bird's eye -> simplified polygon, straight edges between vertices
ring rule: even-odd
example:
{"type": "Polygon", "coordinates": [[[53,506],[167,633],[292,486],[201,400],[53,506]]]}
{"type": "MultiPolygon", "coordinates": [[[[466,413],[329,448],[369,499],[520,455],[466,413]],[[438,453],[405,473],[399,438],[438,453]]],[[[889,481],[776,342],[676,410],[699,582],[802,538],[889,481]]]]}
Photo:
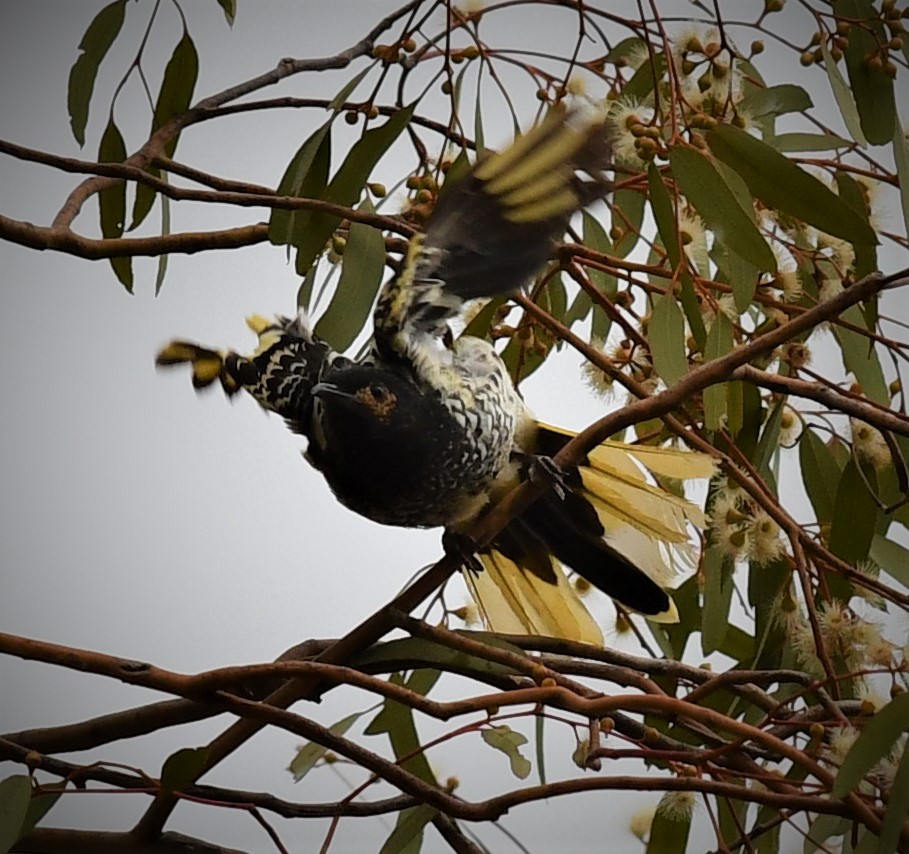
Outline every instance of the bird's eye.
{"type": "Polygon", "coordinates": [[[389,391],[386,386],[379,384],[375,384],[370,387],[370,391],[374,400],[380,403],[385,401],[389,395],[389,391]]]}

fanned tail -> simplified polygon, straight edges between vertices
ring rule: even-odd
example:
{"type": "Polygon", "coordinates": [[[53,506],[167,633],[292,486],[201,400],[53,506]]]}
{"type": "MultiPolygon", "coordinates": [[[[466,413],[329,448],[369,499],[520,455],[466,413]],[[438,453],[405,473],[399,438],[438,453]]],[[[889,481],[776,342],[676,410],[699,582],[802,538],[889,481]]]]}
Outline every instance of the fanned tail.
{"type": "MultiPolygon", "coordinates": [[[[487,572],[468,582],[486,624],[497,631],[545,633],[595,643],[595,622],[562,571],[560,562],[617,601],[654,622],[675,623],[679,617],[670,594],[664,589],[680,569],[693,569],[691,529],[705,526],[704,514],[698,506],[650,482],[643,471],[680,479],[707,478],[714,472],[714,461],[704,454],[608,441],[592,450],[580,467],[566,472],[560,489],[553,486],[504,530],[489,552],[479,556],[487,572]]],[[[538,424],[536,453],[553,457],[574,433],[538,424]]]]}
{"type": "Polygon", "coordinates": [[[563,234],[572,215],[589,202],[606,194],[611,186],[603,172],[610,164],[611,150],[603,124],[606,115],[600,108],[553,108],[540,123],[515,140],[508,149],[483,155],[465,177],[444,187],[424,233],[413,239],[401,273],[384,287],[375,312],[376,345],[384,357],[410,356],[403,351],[420,337],[441,338],[467,299],[511,292],[535,275],[552,255],[553,241],[563,234]]]}

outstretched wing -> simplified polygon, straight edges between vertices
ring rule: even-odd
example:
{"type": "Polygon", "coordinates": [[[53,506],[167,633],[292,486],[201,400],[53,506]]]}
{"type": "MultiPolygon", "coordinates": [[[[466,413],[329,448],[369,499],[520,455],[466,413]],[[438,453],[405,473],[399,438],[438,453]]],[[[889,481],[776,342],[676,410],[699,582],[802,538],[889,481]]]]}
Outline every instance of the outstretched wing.
{"type": "Polygon", "coordinates": [[[603,127],[603,112],[595,110],[553,108],[539,124],[517,139],[507,150],[482,157],[462,180],[444,189],[426,227],[426,233],[413,239],[401,274],[384,287],[374,314],[376,348],[385,359],[400,358],[413,362],[409,349],[443,337],[448,321],[459,313],[465,300],[509,292],[521,286],[543,266],[552,253],[552,242],[563,233],[572,214],[590,201],[605,194],[610,186],[603,173],[609,162],[610,149],[603,127]]]}
{"type": "Polygon", "coordinates": [[[169,343],[156,356],[157,366],[171,366],[186,363],[191,365],[193,386],[200,390],[218,381],[227,395],[232,396],[242,389],[254,397],[262,407],[283,417],[293,431],[306,434],[309,428],[312,405],[311,389],[319,380],[325,364],[339,358],[325,342],[315,337],[304,313],[294,318],[278,317],[271,321],[260,316],[247,317],[247,324],[258,337],[258,346],[252,355],[245,356],[226,350],[214,350],[188,341],[176,340],[169,343]]]}

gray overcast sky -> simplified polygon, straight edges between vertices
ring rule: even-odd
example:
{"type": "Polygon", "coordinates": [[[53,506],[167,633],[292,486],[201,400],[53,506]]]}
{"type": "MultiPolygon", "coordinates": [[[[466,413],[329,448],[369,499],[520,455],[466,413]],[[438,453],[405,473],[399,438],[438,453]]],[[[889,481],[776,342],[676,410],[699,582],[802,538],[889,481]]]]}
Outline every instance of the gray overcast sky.
{"type": "MultiPolygon", "coordinates": [[[[184,372],[156,373],[151,362],[158,346],[174,335],[246,349],[252,340],[242,321],[247,313],[291,312],[299,282],[281,249],[269,246],[172,258],[162,296],[153,298],[154,261],[136,262],[136,296],[125,295],[105,264],[0,244],[4,290],[0,327],[2,513],[0,519],[0,630],[110,653],[188,672],[236,663],[266,661],[304,638],[337,636],[387,601],[418,568],[440,556],[438,532],[396,531],[356,517],[336,504],[319,476],[298,455],[303,443],[247,399],[229,405],[218,392],[197,399],[184,372]]],[[[66,79],[83,31],[102,2],[6,1],[0,14],[0,136],[34,148],[93,159],[113,86],[134,52],[150,4],[129,4],[126,30],[104,65],[93,105],[85,151],[71,137],[66,110],[66,79]]],[[[254,3],[241,0],[234,32],[229,31],[215,1],[184,3],[202,63],[196,99],[268,70],[283,56],[329,55],[353,43],[394,3],[353,0],[254,3]]],[[[275,186],[289,157],[320,115],[278,112],[197,126],[181,138],[177,159],[220,175],[275,186]]],[[[0,662],[0,731],[68,722],[159,698],[151,693],[4,657],[0,662]]],[[[624,818],[656,798],[630,793],[608,798],[623,818],[604,812],[602,796],[574,797],[517,811],[505,821],[533,851],[641,851],[624,818]]],[[[342,797],[348,787],[331,772],[316,773],[295,787],[284,770],[297,740],[272,732],[223,765],[210,780],[304,801],[342,797]]],[[[77,178],[3,157],[0,170],[4,215],[46,224],[77,178]]],[[[605,408],[585,390],[571,355],[523,388],[531,405],[544,420],[581,428],[605,408]]],[[[181,806],[169,827],[252,850],[271,850],[260,828],[243,813],[181,806]]],[[[510,785],[504,759],[482,748],[467,754],[460,745],[431,754],[441,777],[458,774],[467,798],[483,797],[510,785]]],[[[126,828],[148,803],[146,797],[71,796],[56,806],[51,824],[126,828]]],[[[122,743],[90,754],[159,770],[156,764],[173,749],[206,742],[224,721],[172,731],[154,740],[122,743]]],[[[247,221],[248,213],[179,205],[173,229],[209,228],[247,221]]],[[[139,90],[133,83],[116,108],[131,151],[149,122],[139,90]]],[[[280,94],[331,96],[358,68],[340,74],[295,78],[264,97],[280,94]]],[[[375,823],[343,821],[334,851],[370,851],[384,832],[375,823]]],[[[572,31],[573,21],[519,20],[509,43],[538,44],[572,31]]],[[[325,823],[274,823],[291,851],[309,851],[323,836],[325,823]]],[[[304,710],[327,724],[371,701],[349,697],[304,710]]],[[[176,14],[165,3],[159,37],[168,52],[177,34],[176,14]]],[[[551,751],[551,775],[573,745],[563,738],[551,751]]],[[[95,205],[91,203],[75,225],[95,234],[95,205]]],[[[505,141],[511,132],[506,121],[487,130],[489,141],[505,141]]],[[[494,832],[486,837],[495,851],[513,850],[494,832]]],[[[4,764],[0,776],[19,771],[4,764]]]]}

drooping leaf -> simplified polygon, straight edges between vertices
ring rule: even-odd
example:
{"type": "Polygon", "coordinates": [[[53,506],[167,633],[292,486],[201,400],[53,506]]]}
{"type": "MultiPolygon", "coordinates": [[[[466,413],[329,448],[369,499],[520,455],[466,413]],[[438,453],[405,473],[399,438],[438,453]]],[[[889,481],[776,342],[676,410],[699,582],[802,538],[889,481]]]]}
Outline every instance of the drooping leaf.
{"type": "Polygon", "coordinates": [[[359,84],[373,68],[375,64],[370,64],[359,72],[341,88],[329,104],[329,108],[336,111],[341,109],[351,95],[356,89],[359,84]]]}
{"type": "MultiPolygon", "coordinates": [[[[333,119],[329,119],[304,141],[288,165],[279,183],[277,190],[277,196],[311,198],[322,198],[327,186],[331,155],[331,141],[330,130],[333,119]]],[[[284,210],[273,208],[269,222],[269,241],[277,245],[291,245],[305,233],[307,223],[312,215],[308,210],[284,210]]]]}
{"type": "MultiPolygon", "coordinates": [[[[190,106],[198,75],[198,55],[193,41],[186,31],[176,46],[167,64],[155,106],[152,131],[157,131],[172,118],[185,112],[190,106]]],[[[178,135],[174,135],[164,145],[165,156],[172,157],[178,143],[178,135]]]]}
{"type": "Polygon", "coordinates": [[[821,849],[828,852],[829,848],[823,844],[830,838],[842,836],[849,831],[851,824],[841,816],[823,814],[818,816],[812,821],[805,838],[802,849],[803,854],[812,854],[821,849]]]}
{"type": "Polygon", "coordinates": [[[22,834],[32,794],[32,787],[29,777],[25,775],[14,775],[0,781],[0,854],[6,854],[18,840],[22,834]]]}
{"type": "MultiPolygon", "coordinates": [[[[733,344],[733,330],[731,322],[724,314],[720,313],[715,318],[708,332],[704,356],[706,361],[711,361],[725,355],[731,351],[733,344]]],[[[723,425],[727,410],[726,383],[717,383],[706,388],[703,393],[705,416],[705,425],[708,430],[719,430],[723,425]]]]}
{"type": "Polygon", "coordinates": [[[855,243],[877,243],[877,237],[868,222],[821,182],[770,146],[733,125],[717,125],[707,133],[708,144],[716,157],[734,169],[745,181],[753,195],[769,206],[796,217],[828,233],[855,243]]]}
{"type": "MultiPolygon", "coordinates": [[[[415,105],[411,105],[398,111],[381,126],[365,132],[358,142],[354,144],[341,166],[326,188],[321,198],[340,205],[351,206],[356,202],[374,166],[387,151],[410,121],[415,105]]],[[[305,224],[305,233],[295,235],[294,244],[297,248],[296,268],[298,273],[303,276],[340,222],[341,217],[325,214],[312,214],[305,224]]]]}
{"type": "Polygon", "coordinates": [[[520,747],[527,743],[527,739],[524,735],[513,730],[505,724],[482,729],[481,736],[484,742],[503,753],[508,757],[512,773],[520,779],[525,779],[530,773],[532,765],[520,752],[520,747]]]}
{"type": "Polygon", "coordinates": [[[880,52],[880,45],[888,41],[880,15],[870,0],[834,0],[834,14],[840,19],[857,21],[849,29],[845,58],[849,81],[854,94],[863,132],[869,143],[880,145],[890,142],[894,123],[897,118],[893,81],[881,65],[877,66],[868,59],[880,52]]]}
{"type": "Polygon", "coordinates": [[[181,790],[195,781],[205,768],[208,762],[209,750],[207,746],[195,748],[183,748],[170,755],[163,764],[160,781],[162,792],[171,793],[181,790]]]}
{"type": "Polygon", "coordinates": [[[822,524],[830,524],[833,518],[835,498],[841,475],[840,469],[827,446],[810,427],[805,427],[799,439],[799,458],[803,480],[807,494],[818,520],[822,524]]]}
{"type": "Polygon", "coordinates": [[[398,815],[395,827],[380,849],[378,854],[419,854],[422,848],[423,831],[426,825],[432,821],[438,811],[436,808],[423,804],[418,806],[402,810],[398,815]]]}
{"type": "Polygon", "coordinates": [[[703,607],[701,611],[701,642],[703,654],[708,655],[717,650],[724,640],[729,624],[729,611],[733,586],[721,552],[716,547],[709,547],[706,552],[704,562],[704,574],[703,607]]]}
{"type": "MultiPolygon", "coordinates": [[[[126,211],[126,183],[119,180],[112,185],[101,190],[98,194],[101,232],[104,238],[119,238],[123,234],[126,211]]],[[[122,163],[126,158],[125,142],[111,115],[100,143],[98,158],[99,162],[109,162],[122,163]]],[[[130,257],[112,257],[110,263],[118,279],[128,292],[132,293],[133,285],[132,265],[130,257]]]]}
{"type": "Polygon", "coordinates": [[[612,227],[621,230],[621,236],[615,240],[613,251],[617,258],[624,258],[634,249],[639,240],[645,209],[646,198],[640,191],[627,188],[619,188],[614,195],[612,207],[613,211],[612,227]]]}
{"type": "Polygon", "coordinates": [[[872,560],[884,571],[899,582],[905,587],[909,588],[909,550],[904,546],[885,537],[877,532],[873,537],[869,554],[872,560]]]}
{"type": "Polygon", "coordinates": [[[656,296],[647,332],[654,367],[667,386],[672,386],[687,373],[688,366],[685,349],[685,327],[684,318],[676,300],[670,293],[656,296]]]}
{"type": "Polygon", "coordinates": [[[236,0],[217,0],[224,13],[227,23],[232,27],[235,21],[236,15],[236,0]]]}
{"type": "MultiPolygon", "coordinates": [[[[57,792],[45,793],[33,796],[29,803],[27,813],[22,825],[19,837],[23,836],[36,826],[56,803],[64,792],[59,791],[57,792]]],[[[0,852],[3,851],[2,844],[0,844],[0,852]]],[[[2,799],[2,794],[0,794],[0,799],[2,799]]]]}
{"type": "Polygon", "coordinates": [[[832,91],[847,129],[855,142],[863,147],[867,147],[868,142],[862,130],[861,122],[852,91],[839,69],[836,62],[833,58],[825,39],[821,39],[820,45],[824,58],[824,65],[832,91]]]}
{"type": "MultiPolygon", "coordinates": [[[[152,127],[152,134],[158,130],[172,118],[183,113],[189,108],[198,74],[198,58],[195,46],[188,33],[184,32],[183,36],[177,44],[167,64],[155,105],[152,127]]],[[[141,183],[137,185],[130,230],[137,228],[144,220],[152,208],[156,195],[155,190],[148,185],[141,183]]],[[[179,134],[174,134],[164,145],[164,154],[168,157],[172,157],[178,142],[179,134]]],[[[148,171],[157,178],[162,176],[159,170],[152,168],[148,171]]]]}
{"type": "Polygon", "coordinates": [[[877,854],[887,854],[892,851],[898,850],[899,841],[906,818],[909,813],[909,750],[904,750],[901,758],[889,792],[889,799],[881,828],[877,850],[877,854]]]}
{"type": "MultiPolygon", "coordinates": [[[[854,375],[863,392],[868,398],[885,405],[889,404],[889,391],[876,350],[870,343],[869,339],[857,332],[835,324],[832,328],[836,340],[841,350],[844,367],[854,375]]],[[[851,306],[841,313],[840,317],[854,325],[861,327],[865,325],[865,320],[858,306],[851,306]]]]}
{"type": "Polygon", "coordinates": [[[892,750],[899,738],[909,725],[909,694],[900,694],[894,698],[867,723],[843,761],[831,791],[832,797],[841,798],[858,785],[866,773],[892,750]]]}
{"type": "Polygon", "coordinates": [[[640,66],[625,86],[623,90],[623,97],[630,100],[644,101],[659,83],[665,74],[667,65],[665,53],[659,52],[654,54],[640,66]]]}
{"type": "MultiPolygon", "coordinates": [[[[841,170],[836,172],[835,178],[839,196],[845,201],[862,217],[869,218],[871,213],[866,197],[857,181],[847,172],[841,170]]],[[[861,278],[878,270],[876,245],[871,244],[855,244],[855,259],[852,270],[855,278],[861,278]]],[[[876,321],[876,317],[868,322],[869,328],[874,328],[876,321]]],[[[870,301],[869,305],[876,307],[876,301],[870,301]]]]}
{"type": "MultiPolygon", "coordinates": [[[[855,563],[868,557],[880,510],[869,491],[855,461],[850,459],[845,466],[837,489],[831,526],[829,548],[836,555],[845,561],[855,563]]],[[[875,481],[873,471],[865,469],[864,475],[870,482],[870,486],[874,489],[875,481]]]]}
{"type": "MultiPolygon", "coordinates": [[[[411,708],[393,699],[386,699],[380,711],[364,730],[365,735],[388,734],[395,757],[400,761],[401,766],[433,786],[438,784],[421,747],[411,708]]],[[[428,668],[422,668],[413,672],[407,680],[397,673],[391,675],[388,681],[425,696],[431,689],[440,676],[440,671],[428,668]]]]}
{"type": "MultiPolygon", "coordinates": [[[[315,333],[327,341],[338,351],[345,351],[363,329],[371,313],[373,302],[382,282],[385,262],[385,246],[382,234],[379,230],[369,225],[352,222],[342,260],[342,271],[338,285],[331,301],[315,326],[315,333]]],[[[373,213],[374,208],[370,200],[366,197],[357,210],[373,213]]]]}
{"type": "MultiPolygon", "coordinates": [[[[290,764],[288,770],[292,773],[294,782],[298,782],[328,753],[328,748],[315,742],[308,742],[299,749],[290,764]]],[[[328,729],[334,734],[340,736],[345,734],[350,728],[365,712],[360,712],[351,714],[331,725],[328,729]]]]}
{"type": "MultiPolygon", "coordinates": [[[[616,252],[602,224],[590,212],[584,211],[582,215],[582,233],[584,244],[591,249],[605,254],[616,252]]],[[[618,290],[618,281],[615,275],[590,266],[586,268],[587,275],[598,290],[610,299],[614,298],[618,290]]],[[[566,323],[571,324],[587,316],[593,306],[591,298],[585,291],[580,291],[566,313],[566,323]]],[[[612,324],[612,317],[600,308],[596,308],[593,312],[591,331],[591,338],[602,342],[606,340],[612,324]]],[[[641,205],[641,212],[643,212],[643,196],[635,194],[641,205]]]]}
{"type": "Polygon", "coordinates": [[[909,141],[904,133],[899,121],[894,123],[894,129],[892,145],[894,158],[900,191],[901,207],[905,227],[909,231],[909,141]]]}
{"type": "MultiPolygon", "coordinates": [[[[167,253],[162,253],[159,257],[156,275],[155,288],[155,292],[156,296],[161,292],[166,274],[169,256],[167,253]]],[[[170,200],[167,196],[162,196],[162,215],[161,234],[164,235],[170,234],[171,228],[170,205],[170,200]]]]}
{"type": "Polygon", "coordinates": [[[89,112],[89,108],[99,67],[121,29],[125,17],[126,0],[115,0],[100,11],[89,25],[79,44],[80,54],[70,71],[68,85],[68,109],[72,131],[81,148],[85,142],[85,133],[89,112]]]}
{"type": "Polygon", "coordinates": [[[538,713],[535,717],[535,749],[538,772],[538,778],[541,785],[545,786],[547,781],[545,766],[545,744],[544,737],[546,716],[538,713]]]}
{"type": "Polygon", "coordinates": [[[678,231],[673,200],[656,164],[651,163],[648,168],[648,184],[650,195],[651,207],[660,237],[665,248],[672,268],[676,269],[679,265],[681,256],[678,238],[678,231]]]}
{"type": "Polygon", "coordinates": [[[693,148],[677,147],[670,152],[670,162],[674,175],[682,192],[697,211],[713,234],[731,250],[761,270],[772,272],[776,270],[775,256],[753,221],[753,216],[746,213],[708,158],[693,148]]]}
{"type": "MultiPolygon", "coordinates": [[[[646,851],[646,854],[683,854],[686,850],[691,827],[691,814],[677,815],[672,812],[658,808],[651,825],[646,851]]],[[[663,796],[663,801],[670,797],[671,792],[663,796]]]]}

